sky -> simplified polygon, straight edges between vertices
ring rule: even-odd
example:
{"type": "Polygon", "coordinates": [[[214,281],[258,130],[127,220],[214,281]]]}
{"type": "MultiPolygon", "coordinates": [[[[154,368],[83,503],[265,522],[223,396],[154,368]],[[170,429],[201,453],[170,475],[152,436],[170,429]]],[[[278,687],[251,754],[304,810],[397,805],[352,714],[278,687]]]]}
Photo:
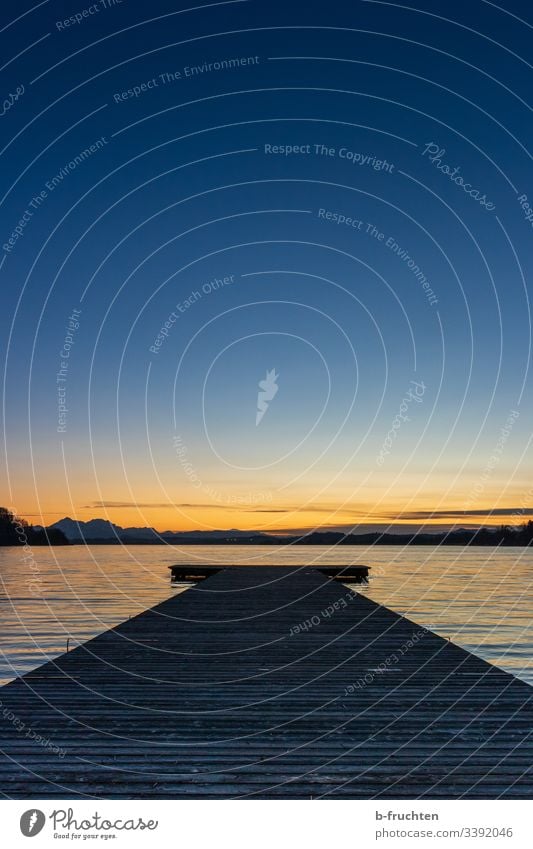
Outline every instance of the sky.
{"type": "Polygon", "coordinates": [[[533,511],[530,301],[533,223],[529,109],[531,13],[526,2],[435,2],[413,6],[371,0],[297,4],[249,0],[216,3],[60,2],[2,3],[2,223],[0,260],[3,423],[2,503],[35,523],[49,524],[65,516],[170,530],[242,528],[261,531],[470,527],[523,522],[533,511]]]}

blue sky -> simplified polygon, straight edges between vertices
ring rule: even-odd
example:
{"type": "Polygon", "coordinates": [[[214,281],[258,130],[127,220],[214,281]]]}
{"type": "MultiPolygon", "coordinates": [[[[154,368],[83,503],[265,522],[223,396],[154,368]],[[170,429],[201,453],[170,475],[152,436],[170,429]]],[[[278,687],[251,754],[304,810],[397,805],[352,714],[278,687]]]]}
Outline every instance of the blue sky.
{"type": "Polygon", "coordinates": [[[3,133],[2,237],[4,396],[7,472],[2,481],[5,503],[47,521],[66,514],[161,527],[319,527],[380,525],[416,508],[442,511],[500,507],[512,511],[528,496],[531,434],[530,319],[531,224],[520,201],[531,185],[528,41],[527,4],[439,3],[419,12],[393,3],[263,4],[252,2],[205,4],[194,12],[174,3],[124,3],[106,7],[80,3],[4,4],[3,133]],[[258,382],[275,368],[279,388],[259,426],[255,425],[258,382]],[[413,381],[425,385],[421,401],[411,400],[381,466],[376,461],[413,381]],[[470,496],[492,455],[511,410],[518,413],[474,506],[470,496]],[[72,310],[81,310],[62,383],[56,380],[72,310]],[[58,387],[65,389],[68,407],[58,432],[58,387]],[[254,500],[267,500],[271,514],[252,511],[254,500]],[[187,460],[176,458],[175,435],[185,444],[187,460]],[[150,352],[163,327],[163,343],[150,352]],[[46,184],[64,174],[52,191],[46,184]]]}

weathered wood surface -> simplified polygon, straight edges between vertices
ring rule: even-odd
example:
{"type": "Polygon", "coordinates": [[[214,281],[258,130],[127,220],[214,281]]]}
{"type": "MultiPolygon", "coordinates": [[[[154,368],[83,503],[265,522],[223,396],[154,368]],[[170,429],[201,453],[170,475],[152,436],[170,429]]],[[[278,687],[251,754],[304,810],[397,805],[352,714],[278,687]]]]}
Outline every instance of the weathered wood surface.
{"type": "Polygon", "coordinates": [[[532,688],[404,618],[310,569],[230,567],[183,593],[126,622],[0,689],[0,788],[9,797],[194,798],[385,798],[532,797],[533,789],[532,688]],[[63,758],[52,752],[52,744],[65,752],[63,758]],[[49,744],[32,739],[38,732],[49,744]]]}

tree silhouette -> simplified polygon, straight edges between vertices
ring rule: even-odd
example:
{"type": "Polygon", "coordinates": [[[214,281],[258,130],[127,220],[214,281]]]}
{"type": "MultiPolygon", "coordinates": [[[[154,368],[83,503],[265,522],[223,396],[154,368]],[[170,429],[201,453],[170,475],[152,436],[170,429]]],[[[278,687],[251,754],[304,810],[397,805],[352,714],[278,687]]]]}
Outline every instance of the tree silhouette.
{"type": "Polygon", "coordinates": [[[4,507],[0,507],[0,545],[4,546],[45,545],[67,545],[68,541],[63,532],[58,529],[37,529],[32,526],[25,520],[17,516],[11,511],[4,507]]]}

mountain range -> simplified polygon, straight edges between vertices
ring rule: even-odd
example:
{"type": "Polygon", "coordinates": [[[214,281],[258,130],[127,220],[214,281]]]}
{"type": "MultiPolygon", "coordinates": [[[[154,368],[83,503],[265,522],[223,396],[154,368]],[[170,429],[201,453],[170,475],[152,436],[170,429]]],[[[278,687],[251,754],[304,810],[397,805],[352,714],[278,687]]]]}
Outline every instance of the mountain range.
{"type": "Polygon", "coordinates": [[[277,539],[259,532],[241,531],[236,529],[224,530],[179,532],[168,530],[160,532],[150,527],[129,527],[125,528],[103,519],[92,519],[85,522],[66,517],[49,526],[49,530],[60,529],[71,543],[89,542],[94,543],[110,543],[127,542],[131,544],[156,544],[175,541],[180,542],[202,543],[211,542],[229,542],[248,541],[261,537],[270,542],[277,539]]]}
{"type": "Polygon", "coordinates": [[[244,531],[236,529],[204,531],[158,531],[150,527],[122,527],[104,519],[92,519],[86,522],[66,517],[45,529],[53,532],[62,531],[69,543],[112,544],[203,544],[247,544],[259,545],[263,544],[348,545],[495,545],[528,546],[533,544],[533,522],[515,527],[486,528],[446,530],[440,533],[414,532],[402,532],[399,526],[395,528],[393,533],[380,531],[355,534],[332,531],[311,532],[299,535],[270,535],[257,531],[244,531]]]}

